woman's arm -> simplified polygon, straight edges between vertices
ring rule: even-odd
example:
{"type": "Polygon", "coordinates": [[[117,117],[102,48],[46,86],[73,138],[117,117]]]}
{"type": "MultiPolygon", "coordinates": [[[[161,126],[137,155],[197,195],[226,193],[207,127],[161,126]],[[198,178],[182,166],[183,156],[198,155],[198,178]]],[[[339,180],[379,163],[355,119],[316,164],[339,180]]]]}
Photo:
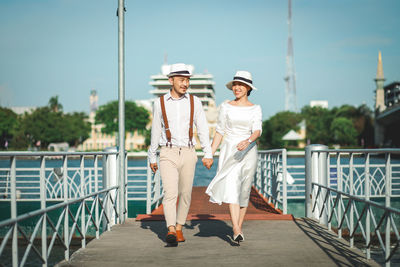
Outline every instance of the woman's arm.
{"type": "Polygon", "coordinates": [[[253,141],[254,143],[259,136],[260,138],[261,132],[260,130],[255,130],[257,131],[254,131],[252,135],[247,139],[242,141],[237,145],[237,149],[240,151],[247,148],[247,147],[250,143],[248,139],[251,139],[252,143],[253,141]]]}
{"type": "Polygon", "coordinates": [[[213,155],[214,155],[222,140],[223,136],[218,132],[215,133],[211,146],[212,154],[213,155]]]}

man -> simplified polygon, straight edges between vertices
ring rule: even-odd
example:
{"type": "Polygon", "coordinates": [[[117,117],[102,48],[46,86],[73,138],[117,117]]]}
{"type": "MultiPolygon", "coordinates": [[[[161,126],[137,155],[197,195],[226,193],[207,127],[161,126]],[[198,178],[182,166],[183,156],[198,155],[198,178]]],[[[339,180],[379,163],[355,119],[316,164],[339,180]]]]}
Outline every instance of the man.
{"type": "Polygon", "coordinates": [[[182,228],[185,223],[190,206],[193,181],[197,157],[194,147],[195,143],[193,136],[193,124],[196,126],[201,146],[205,154],[202,160],[204,166],[209,169],[213,163],[212,153],[209,141],[209,130],[204,111],[201,102],[198,98],[187,93],[191,74],[187,66],[184,63],[172,64],[168,76],[171,87],[170,91],[155,101],[153,111],[153,117],[151,135],[151,144],[148,153],[151,168],[153,172],[157,172],[156,152],[159,146],[161,146],[160,155],[160,172],[164,190],[163,206],[168,232],[166,238],[166,242],[170,244],[177,244],[177,242],[184,242],[185,238],[183,237],[182,228]],[[179,196],[179,202],[177,207],[177,202],[179,196]]]}

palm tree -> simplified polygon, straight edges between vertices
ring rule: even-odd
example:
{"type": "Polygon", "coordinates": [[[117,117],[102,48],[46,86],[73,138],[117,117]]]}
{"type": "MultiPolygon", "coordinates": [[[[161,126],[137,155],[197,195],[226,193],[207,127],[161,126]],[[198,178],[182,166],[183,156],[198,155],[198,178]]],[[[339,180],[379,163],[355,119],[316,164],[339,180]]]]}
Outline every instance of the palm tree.
{"type": "Polygon", "coordinates": [[[57,112],[62,111],[63,107],[61,103],[59,103],[58,98],[58,96],[54,96],[50,98],[48,105],[50,109],[54,112],[57,112]]]}

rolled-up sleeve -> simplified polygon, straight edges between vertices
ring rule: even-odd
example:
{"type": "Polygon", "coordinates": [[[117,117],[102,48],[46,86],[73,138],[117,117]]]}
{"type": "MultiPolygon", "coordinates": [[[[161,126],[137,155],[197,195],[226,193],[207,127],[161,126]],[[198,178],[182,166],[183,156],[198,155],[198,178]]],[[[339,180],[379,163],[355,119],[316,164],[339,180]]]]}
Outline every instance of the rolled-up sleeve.
{"type": "Polygon", "coordinates": [[[201,101],[196,97],[194,97],[195,112],[194,119],[194,123],[197,129],[197,133],[199,138],[202,149],[204,153],[204,158],[212,158],[212,152],[209,137],[209,129],[207,121],[202,105],[201,101]]]}
{"type": "Polygon", "coordinates": [[[253,118],[252,123],[252,132],[255,132],[256,130],[260,130],[260,136],[262,132],[262,111],[260,106],[258,104],[257,107],[255,109],[253,118]]]}
{"type": "Polygon", "coordinates": [[[153,117],[151,131],[151,142],[150,146],[148,150],[148,156],[150,163],[156,163],[157,158],[156,154],[158,149],[161,135],[161,115],[160,108],[161,110],[159,98],[154,102],[153,111],[153,117]]]}
{"type": "Polygon", "coordinates": [[[216,131],[217,132],[224,136],[225,132],[226,122],[226,110],[225,105],[223,102],[220,106],[220,107],[217,124],[216,131]]]}

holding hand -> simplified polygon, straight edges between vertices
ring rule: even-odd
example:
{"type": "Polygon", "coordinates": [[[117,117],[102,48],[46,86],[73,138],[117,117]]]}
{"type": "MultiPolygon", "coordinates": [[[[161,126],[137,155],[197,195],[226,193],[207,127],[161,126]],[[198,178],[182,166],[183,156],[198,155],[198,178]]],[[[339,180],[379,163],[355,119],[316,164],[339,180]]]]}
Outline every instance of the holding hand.
{"type": "Polygon", "coordinates": [[[155,174],[158,169],[158,167],[157,163],[150,163],[150,167],[155,174]]]}
{"type": "Polygon", "coordinates": [[[241,151],[247,148],[250,143],[249,144],[249,139],[248,141],[247,139],[242,141],[237,145],[237,149],[240,151],[241,151]]]}
{"type": "Polygon", "coordinates": [[[208,169],[210,169],[213,164],[213,159],[211,158],[203,158],[202,161],[204,166],[208,169]]]}

